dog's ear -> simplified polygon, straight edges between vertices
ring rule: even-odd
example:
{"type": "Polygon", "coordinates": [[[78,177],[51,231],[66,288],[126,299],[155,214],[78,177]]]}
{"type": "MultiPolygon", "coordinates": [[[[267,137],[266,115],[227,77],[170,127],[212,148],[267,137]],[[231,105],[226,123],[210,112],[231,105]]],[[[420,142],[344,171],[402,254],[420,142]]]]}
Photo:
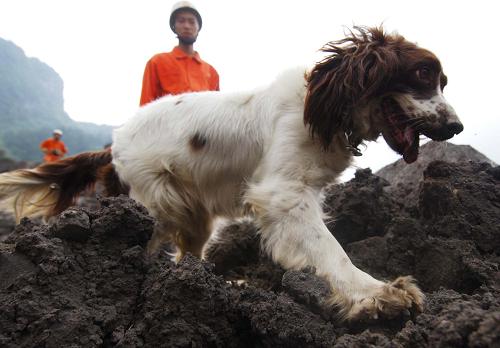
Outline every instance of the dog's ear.
{"type": "Polygon", "coordinates": [[[310,126],[311,134],[318,137],[324,149],[328,148],[335,134],[340,131],[349,131],[351,127],[351,112],[353,107],[361,106],[371,98],[384,91],[398,66],[398,57],[395,42],[405,39],[399,36],[387,36],[381,28],[367,28],[355,27],[357,33],[350,32],[347,37],[339,41],[329,43],[321,50],[331,54],[316,65],[307,77],[307,93],[305,101],[304,123],[310,126]]]}

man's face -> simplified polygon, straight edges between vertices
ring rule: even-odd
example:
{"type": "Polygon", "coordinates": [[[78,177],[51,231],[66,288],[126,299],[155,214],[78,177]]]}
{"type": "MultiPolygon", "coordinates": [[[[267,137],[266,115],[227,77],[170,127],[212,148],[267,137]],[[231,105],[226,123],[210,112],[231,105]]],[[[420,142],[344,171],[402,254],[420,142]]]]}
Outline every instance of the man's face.
{"type": "Polygon", "coordinates": [[[178,36],[179,40],[183,43],[189,44],[193,44],[196,40],[199,32],[199,27],[196,16],[192,13],[188,11],[179,11],[175,17],[175,31],[178,36]]]}
{"type": "Polygon", "coordinates": [[[56,140],[60,140],[61,139],[61,135],[57,133],[53,133],[53,138],[56,140]]]}

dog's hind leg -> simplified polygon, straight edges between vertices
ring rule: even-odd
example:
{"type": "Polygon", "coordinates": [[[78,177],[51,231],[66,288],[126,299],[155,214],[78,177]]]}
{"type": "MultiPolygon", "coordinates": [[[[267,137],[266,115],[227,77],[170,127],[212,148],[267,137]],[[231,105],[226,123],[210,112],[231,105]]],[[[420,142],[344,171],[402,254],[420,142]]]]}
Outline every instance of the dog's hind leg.
{"type": "Polygon", "coordinates": [[[176,261],[179,261],[186,253],[190,253],[195,256],[201,258],[203,257],[203,249],[211,234],[212,228],[212,218],[205,208],[200,205],[188,213],[186,221],[180,226],[176,232],[174,240],[176,247],[177,245],[176,261]]]}
{"type": "Polygon", "coordinates": [[[148,256],[151,256],[158,252],[164,246],[169,243],[174,244],[174,237],[176,233],[176,228],[167,222],[163,222],[157,219],[152,236],[148,242],[146,251],[148,256]]]}
{"type": "Polygon", "coordinates": [[[169,209],[169,214],[156,214],[153,210],[152,214],[157,218],[157,223],[153,234],[148,244],[147,249],[148,256],[154,254],[164,245],[169,242],[176,246],[177,250],[175,256],[175,262],[179,261],[187,252],[202,259],[204,246],[210,237],[212,229],[212,217],[201,203],[190,204],[190,207],[183,205],[181,209],[169,209]]]}
{"type": "Polygon", "coordinates": [[[127,178],[131,188],[130,196],[143,204],[156,220],[154,232],[147,246],[147,253],[149,257],[159,251],[162,246],[168,242],[173,244],[178,248],[174,260],[179,261],[187,252],[200,258],[203,256],[203,249],[211,234],[212,222],[212,216],[201,200],[197,188],[189,177],[184,179],[171,168],[164,169],[153,168],[154,170],[140,172],[127,178]]]}

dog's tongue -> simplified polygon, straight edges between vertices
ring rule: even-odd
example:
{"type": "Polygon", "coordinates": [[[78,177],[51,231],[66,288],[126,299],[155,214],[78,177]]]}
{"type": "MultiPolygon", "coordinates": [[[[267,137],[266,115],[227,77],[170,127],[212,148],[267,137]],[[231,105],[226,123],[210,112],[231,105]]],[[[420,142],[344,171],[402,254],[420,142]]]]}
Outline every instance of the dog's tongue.
{"type": "Polygon", "coordinates": [[[386,117],[387,126],[383,129],[382,134],[388,145],[395,151],[402,155],[405,162],[410,163],[416,161],[418,157],[419,139],[419,133],[410,126],[408,116],[406,116],[395,100],[389,98],[383,99],[382,107],[386,117]]]}
{"type": "Polygon", "coordinates": [[[411,163],[417,160],[418,156],[419,140],[419,135],[413,128],[406,126],[401,127],[401,122],[395,117],[391,115],[387,119],[388,123],[390,126],[383,134],[384,138],[391,148],[403,156],[403,158],[407,163],[411,163]]]}
{"type": "Polygon", "coordinates": [[[407,127],[404,132],[404,139],[405,141],[401,144],[404,146],[404,150],[402,152],[403,158],[406,163],[412,163],[417,160],[418,156],[419,140],[418,133],[411,128],[407,127]]]}

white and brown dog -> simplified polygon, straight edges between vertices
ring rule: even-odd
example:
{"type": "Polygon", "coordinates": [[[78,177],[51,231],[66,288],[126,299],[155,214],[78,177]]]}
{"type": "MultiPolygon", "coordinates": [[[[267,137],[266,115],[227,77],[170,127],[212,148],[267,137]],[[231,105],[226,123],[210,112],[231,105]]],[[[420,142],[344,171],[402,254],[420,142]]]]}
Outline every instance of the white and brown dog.
{"type": "Polygon", "coordinates": [[[200,257],[211,234],[213,217],[236,217],[251,211],[259,225],[263,249],[278,263],[288,270],[314,266],[318,275],[325,277],[332,284],[333,299],[344,318],[357,320],[381,315],[394,316],[413,306],[422,311],[423,295],[411,277],[402,277],[388,283],[375,279],[352,264],[349,258],[323,221],[321,189],[335,180],[350,163],[361,142],[375,140],[382,134],[387,143],[409,163],[417,159],[420,133],[438,141],[448,139],[461,132],[463,127],[442,93],[446,80],[439,61],[433,53],[407,41],[401,35],[384,33],[381,28],[356,28],[357,32],[323,47],[330,55],[310,70],[296,69],[285,72],[265,89],[240,93],[205,92],[163,97],[141,108],[133,118],[115,132],[112,152],[85,153],[33,169],[10,172],[0,175],[0,199],[15,210],[17,216],[57,214],[71,204],[80,191],[98,181],[103,181],[110,195],[125,192],[145,206],[158,222],[148,250],[153,253],[165,240],[173,241],[178,249],[177,260],[188,252],[200,257]]]}

